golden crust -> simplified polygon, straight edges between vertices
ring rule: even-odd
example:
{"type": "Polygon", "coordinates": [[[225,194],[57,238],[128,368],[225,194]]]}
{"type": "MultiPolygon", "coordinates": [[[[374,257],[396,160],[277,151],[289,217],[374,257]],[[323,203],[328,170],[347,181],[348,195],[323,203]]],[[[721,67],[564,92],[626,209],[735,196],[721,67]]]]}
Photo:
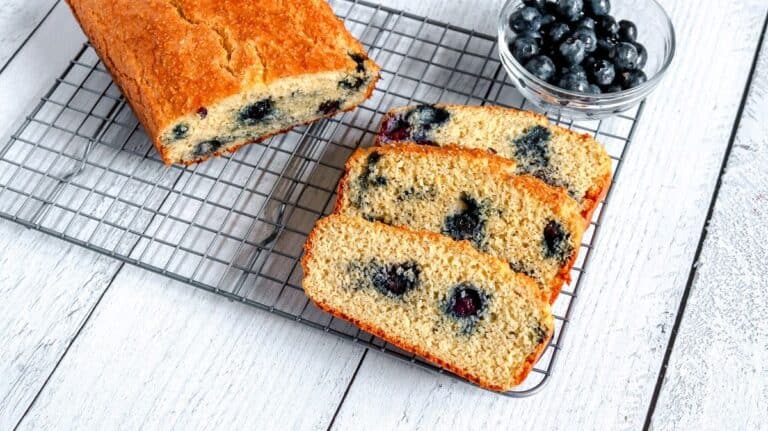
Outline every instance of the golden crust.
{"type": "MultiPolygon", "coordinates": [[[[514,108],[509,108],[493,105],[470,105],[448,104],[436,104],[435,106],[447,108],[468,109],[475,109],[479,111],[493,111],[506,114],[511,113],[515,115],[532,117],[536,119],[536,121],[556,128],[562,132],[576,137],[582,142],[596,142],[593,136],[586,133],[582,133],[563,127],[551,124],[547,116],[536,112],[519,110],[514,108]]],[[[597,206],[605,196],[612,181],[612,176],[610,170],[607,174],[596,180],[581,199],[582,216],[585,222],[585,226],[589,225],[592,216],[597,206]]],[[[392,109],[382,117],[380,131],[377,135],[375,141],[375,146],[383,146],[387,144],[383,140],[383,128],[389,119],[398,114],[412,109],[412,106],[405,106],[392,109]]],[[[461,148],[460,143],[454,143],[446,147],[452,147],[461,148]]]]}
{"type": "MultiPolygon", "coordinates": [[[[561,213],[564,206],[578,206],[564,189],[551,186],[539,179],[530,175],[521,175],[513,174],[515,163],[508,160],[478,149],[469,149],[456,146],[437,147],[420,145],[413,143],[405,143],[394,146],[386,146],[370,148],[360,148],[353,153],[345,164],[345,171],[337,187],[337,199],[332,213],[339,214],[346,191],[347,180],[354,165],[372,151],[385,152],[407,152],[421,154],[431,154],[446,157],[463,157],[486,160],[491,171],[503,174],[513,186],[532,194],[542,203],[549,206],[554,213],[561,213]]],[[[560,269],[557,274],[550,282],[548,286],[550,295],[545,298],[549,303],[554,303],[562,289],[563,285],[571,282],[571,271],[577,259],[579,249],[576,249],[567,262],[560,269]]],[[[580,244],[583,231],[574,231],[576,245],[580,244]]],[[[574,224],[584,228],[583,220],[580,216],[574,224]]]]}
{"type": "MultiPolygon", "coordinates": [[[[529,374],[536,362],[546,349],[554,333],[554,323],[549,330],[544,340],[539,344],[534,352],[527,357],[524,364],[515,376],[514,380],[507,385],[500,385],[483,379],[466,370],[444,361],[434,356],[430,352],[403,339],[386,333],[373,325],[342,312],[312,297],[312,291],[304,291],[316,305],[320,309],[336,317],[349,321],[363,330],[376,336],[404,350],[414,353],[439,366],[481,387],[494,391],[506,391],[523,382],[529,374]]],[[[521,285],[526,285],[534,297],[538,295],[538,289],[534,281],[529,276],[511,271],[504,262],[491,256],[479,253],[466,241],[455,242],[437,233],[421,231],[413,231],[403,228],[391,226],[378,222],[370,222],[377,225],[382,229],[391,229],[403,232],[414,237],[434,242],[447,242],[456,247],[463,248],[463,253],[476,254],[480,258],[487,260],[489,265],[498,267],[498,271],[511,273],[521,285]]],[[[333,215],[317,221],[314,229],[310,232],[304,245],[304,252],[301,262],[304,278],[308,278],[309,272],[308,262],[313,258],[313,248],[315,237],[323,224],[330,222],[329,218],[337,216],[333,215]]]]}
{"type": "MultiPolygon", "coordinates": [[[[73,13],[166,162],[160,141],[160,132],[175,119],[255,86],[266,86],[279,79],[322,72],[353,69],[356,65],[349,53],[365,53],[364,48],[346,29],[324,0],[253,1],[249,0],[145,0],[138,2],[126,0],[66,0],[73,13]]],[[[369,88],[369,95],[375,84],[375,78],[369,88]]]]}

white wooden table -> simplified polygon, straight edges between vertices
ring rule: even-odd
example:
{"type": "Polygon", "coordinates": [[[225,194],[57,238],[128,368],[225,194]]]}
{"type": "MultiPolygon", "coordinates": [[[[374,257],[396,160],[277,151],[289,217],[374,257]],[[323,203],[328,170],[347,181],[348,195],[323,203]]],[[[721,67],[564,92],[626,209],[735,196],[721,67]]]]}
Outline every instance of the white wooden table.
{"type": "MultiPolygon", "coordinates": [[[[768,277],[764,272],[768,246],[768,45],[763,42],[767,9],[765,0],[723,2],[662,0],[677,27],[678,53],[670,74],[649,99],[611,203],[569,330],[556,370],[545,390],[526,399],[508,399],[407,365],[328,335],[145,271],[2,219],[0,226],[0,429],[136,429],[140,428],[297,429],[588,429],[768,429],[768,277]]],[[[0,2],[0,136],[4,142],[85,40],[64,3],[51,0],[7,0],[0,2]]],[[[385,4],[484,32],[491,32],[501,0],[444,2],[396,0],[385,4]]]]}

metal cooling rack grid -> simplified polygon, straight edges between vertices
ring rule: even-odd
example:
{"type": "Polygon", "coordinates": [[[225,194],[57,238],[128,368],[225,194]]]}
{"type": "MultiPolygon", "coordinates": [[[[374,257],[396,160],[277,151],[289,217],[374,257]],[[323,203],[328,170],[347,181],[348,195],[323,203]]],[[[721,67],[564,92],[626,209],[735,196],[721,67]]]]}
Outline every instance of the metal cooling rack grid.
{"type": "MultiPolygon", "coordinates": [[[[300,289],[302,245],[315,220],[333,209],[336,185],[348,156],[359,146],[372,144],[381,117],[390,107],[414,103],[486,103],[530,109],[508,80],[496,56],[496,38],[362,1],[334,0],[331,6],[383,67],[381,80],[371,99],[355,111],[245,147],[235,154],[190,167],[164,166],[92,47],[86,44],[0,152],[0,216],[164,275],[336,335],[440,373],[445,371],[314,308],[300,289]]],[[[540,389],[552,372],[603,214],[601,203],[584,238],[571,286],[565,289],[553,307],[557,325],[555,337],[524,384],[505,395],[526,396],[540,389]]],[[[612,156],[617,176],[641,109],[600,122],[564,123],[569,127],[598,136],[612,156]]]]}

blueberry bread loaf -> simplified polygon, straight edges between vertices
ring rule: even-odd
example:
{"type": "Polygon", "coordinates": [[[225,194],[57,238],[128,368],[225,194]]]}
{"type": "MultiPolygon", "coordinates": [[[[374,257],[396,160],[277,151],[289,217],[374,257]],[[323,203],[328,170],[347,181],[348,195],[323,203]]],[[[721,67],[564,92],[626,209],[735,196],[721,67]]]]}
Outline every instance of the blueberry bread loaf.
{"type": "Polygon", "coordinates": [[[345,175],[340,183],[335,212],[393,225],[444,234],[456,240],[467,240],[478,250],[501,258],[514,270],[529,275],[540,283],[543,297],[553,302],[566,281],[570,281],[570,270],[575,260],[585,226],[576,202],[561,189],[552,187],[532,176],[515,174],[515,163],[482,151],[403,144],[357,150],[347,162],[345,175]]]}
{"type": "Polygon", "coordinates": [[[476,251],[466,243],[456,242],[437,234],[411,231],[353,217],[333,215],[318,222],[306,244],[302,265],[304,273],[303,286],[306,293],[320,308],[349,321],[397,346],[417,354],[488,389],[507,390],[523,381],[546,346],[554,331],[554,321],[548,304],[539,298],[535,283],[526,276],[511,271],[504,262],[476,251]]]}
{"type": "Polygon", "coordinates": [[[370,95],[378,78],[379,67],[369,59],[360,43],[349,33],[324,0],[67,0],[83,29],[124,94],[166,163],[191,163],[232,151],[243,145],[358,105],[370,95]]]}
{"type": "Polygon", "coordinates": [[[596,206],[606,193],[611,180],[611,160],[604,148],[591,136],[550,124],[545,116],[535,113],[489,106],[439,105],[418,105],[392,110],[384,118],[379,136],[379,143],[384,144],[411,141],[421,144],[441,146],[456,145],[467,148],[485,150],[516,162],[516,172],[534,175],[551,185],[565,188],[571,196],[579,202],[584,217],[588,222],[596,206]]]}

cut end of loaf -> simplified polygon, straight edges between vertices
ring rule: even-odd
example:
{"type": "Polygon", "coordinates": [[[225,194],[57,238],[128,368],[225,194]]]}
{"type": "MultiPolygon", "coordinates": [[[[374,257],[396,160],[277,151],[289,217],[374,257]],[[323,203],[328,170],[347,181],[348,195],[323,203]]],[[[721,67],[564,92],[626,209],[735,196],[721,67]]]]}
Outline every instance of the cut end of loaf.
{"type": "Polygon", "coordinates": [[[357,59],[359,65],[349,70],[306,75],[279,80],[266,87],[256,86],[241,94],[229,97],[173,121],[161,133],[159,147],[166,163],[192,163],[206,159],[211,156],[230,153],[247,143],[258,141],[283,131],[352,109],[366,100],[372,92],[378,77],[379,68],[376,64],[359,54],[352,54],[351,58],[357,59]]]}

